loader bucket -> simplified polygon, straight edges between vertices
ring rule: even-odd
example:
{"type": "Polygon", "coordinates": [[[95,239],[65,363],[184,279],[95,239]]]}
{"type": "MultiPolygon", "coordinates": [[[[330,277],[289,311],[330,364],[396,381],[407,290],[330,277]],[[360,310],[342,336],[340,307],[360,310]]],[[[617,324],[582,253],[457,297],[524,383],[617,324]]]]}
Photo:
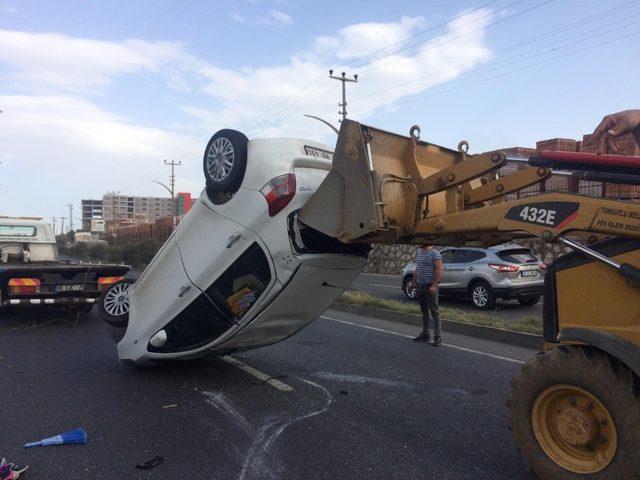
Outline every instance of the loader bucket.
{"type": "Polygon", "coordinates": [[[420,141],[418,136],[412,133],[419,131],[419,127],[412,127],[410,137],[387,132],[349,120],[343,120],[338,137],[331,170],[316,192],[301,210],[300,220],[311,227],[345,243],[418,243],[422,240],[414,234],[414,225],[423,219],[457,211],[461,208],[461,196],[453,187],[483,174],[504,162],[504,154],[499,160],[485,161],[471,158],[462,147],[457,151],[420,141]]]}

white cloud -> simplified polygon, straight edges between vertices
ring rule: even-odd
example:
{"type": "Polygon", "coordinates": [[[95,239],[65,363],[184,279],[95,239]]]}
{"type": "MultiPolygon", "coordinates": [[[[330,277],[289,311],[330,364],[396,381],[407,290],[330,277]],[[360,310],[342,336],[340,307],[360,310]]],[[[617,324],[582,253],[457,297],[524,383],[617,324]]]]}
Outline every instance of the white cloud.
{"type": "Polygon", "coordinates": [[[239,23],[243,24],[246,22],[245,17],[237,13],[233,13],[230,17],[231,17],[231,19],[239,23]]]}
{"type": "Polygon", "coordinates": [[[70,201],[78,201],[80,195],[99,195],[112,188],[128,193],[164,195],[150,181],[165,179],[166,173],[161,160],[177,158],[184,160],[179,177],[178,188],[196,193],[201,189],[201,170],[199,157],[207,139],[178,134],[165,130],[133,124],[86,101],[60,96],[3,95],[0,99],[4,111],[0,116],[0,142],[3,146],[2,176],[7,179],[0,188],[2,211],[15,213],[19,208],[22,213],[45,214],[54,206],[61,206],[70,201]]]}
{"type": "MultiPolygon", "coordinates": [[[[356,58],[395,42],[400,42],[396,50],[414,33],[424,27],[425,21],[422,17],[403,17],[397,22],[356,24],[341,29],[336,35],[317,38],[308,50],[298,52],[287,64],[239,70],[231,70],[210,65],[201,65],[198,72],[208,80],[203,90],[217,99],[221,106],[207,114],[200,109],[196,112],[186,107],[183,111],[202,121],[223,120],[230,126],[243,129],[251,134],[270,135],[300,135],[316,123],[302,118],[302,113],[321,114],[333,121],[337,118],[339,83],[326,80],[329,69],[343,61],[356,58]],[[262,120],[261,113],[279,102],[287,102],[269,113],[270,122],[255,121],[257,116],[262,120]],[[310,83],[314,86],[299,94],[300,89],[310,83]],[[287,108],[292,95],[296,104],[287,108]]],[[[349,112],[351,117],[363,119],[382,108],[390,108],[400,98],[423,91],[453,79],[490,58],[492,53],[485,44],[484,26],[491,21],[491,13],[485,9],[463,15],[449,23],[444,34],[418,46],[383,58],[376,57],[358,69],[346,68],[351,74],[361,71],[359,83],[349,85],[349,112]],[[377,92],[384,92],[378,102],[377,92]]],[[[319,124],[315,131],[324,131],[319,124]]]]}
{"type": "MultiPolygon", "coordinates": [[[[327,79],[328,69],[395,42],[405,42],[426,24],[422,17],[402,17],[396,22],[355,24],[312,41],[307,49],[298,52],[286,62],[258,67],[226,68],[192,56],[182,44],[174,42],[153,42],[132,39],[112,42],[77,38],[53,33],[35,33],[0,30],[0,61],[7,76],[0,78],[0,144],[2,148],[0,203],[5,213],[44,214],[82,196],[96,196],[111,188],[133,194],[161,193],[149,182],[167,177],[161,161],[165,158],[183,160],[178,188],[197,193],[202,186],[200,156],[210,134],[219,128],[237,128],[252,136],[324,136],[327,128],[303,117],[302,113],[319,114],[332,121],[337,121],[339,83],[327,79]],[[172,130],[140,124],[99,107],[87,99],[88,94],[105,91],[103,87],[120,82],[143,82],[151,75],[168,81],[177,110],[172,130]],[[24,84],[24,95],[8,95],[6,85],[24,84]],[[261,114],[280,102],[285,102],[265,115],[261,114]]],[[[361,73],[358,85],[349,84],[349,117],[363,120],[382,109],[392,109],[399,99],[452,80],[490,58],[482,27],[490,21],[490,14],[468,26],[473,16],[479,18],[489,13],[482,9],[450,23],[442,36],[412,49],[372,60],[358,69],[346,69],[350,74],[361,73]]]]}
{"type": "Polygon", "coordinates": [[[294,19],[289,15],[283,12],[276,9],[271,9],[267,14],[267,16],[261,20],[261,23],[275,27],[282,28],[293,25],[294,19]]]}
{"type": "Polygon", "coordinates": [[[141,40],[127,40],[120,42],[111,42],[76,38],[54,33],[36,33],[0,30],[0,64],[5,64],[12,68],[14,72],[11,77],[14,83],[20,83],[30,88],[78,91],[100,87],[111,83],[116,76],[146,71],[161,74],[161,67],[185,57],[181,44],[173,42],[149,42],[141,40]]]}

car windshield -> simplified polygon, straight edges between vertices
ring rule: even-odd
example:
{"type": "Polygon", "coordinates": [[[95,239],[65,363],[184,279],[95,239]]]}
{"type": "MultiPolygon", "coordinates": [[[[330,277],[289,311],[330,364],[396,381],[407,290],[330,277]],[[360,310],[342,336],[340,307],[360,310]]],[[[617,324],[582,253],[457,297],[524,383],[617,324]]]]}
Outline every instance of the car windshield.
{"type": "Polygon", "coordinates": [[[0,225],[0,236],[23,237],[34,237],[36,234],[36,227],[27,225],[0,225]]]}
{"type": "Polygon", "coordinates": [[[520,248],[522,249],[513,249],[503,250],[496,253],[497,256],[504,261],[512,263],[526,264],[527,263],[537,263],[538,261],[537,257],[528,249],[520,248]]]}

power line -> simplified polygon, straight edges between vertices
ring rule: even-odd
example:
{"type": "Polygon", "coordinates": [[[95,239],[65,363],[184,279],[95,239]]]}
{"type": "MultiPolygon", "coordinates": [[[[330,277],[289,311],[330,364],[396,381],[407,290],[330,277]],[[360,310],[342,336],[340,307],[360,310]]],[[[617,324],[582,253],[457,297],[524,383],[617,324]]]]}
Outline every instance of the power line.
{"type": "MultiPolygon", "coordinates": [[[[490,0],[471,10],[461,13],[427,29],[417,32],[400,41],[391,44],[368,53],[362,56],[353,59],[335,68],[338,69],[351,65],[355,62],[364,60],[366,58],[405,42],[411,38],[415,38],[424,34],[435,30],[465,15],[473,13],[499,1],[500,0],[490,0]]],[[[319,80],[323,79],[324,75],[319,75],[307,83],[293,94],[268,108],[257,116],[248,121],[249,124],[258,121],[257,127],[267,119],[259,119],[269,112],[295,98],[303,93],[319,80]]],[[[525,0],[519,0],[509,5],[505,9],[514,4],[521,2],[525,0]]]]}
{"type": "Polygon", "coordinates": [[[640,34],[640,30],[608,40],[561,55],[530,64],[503,73],[488,77],[447,90],[426,95],[414,96],[410,98],[396,102],[395,104],[404,104],[410,102],[415,102],[418,100],[423,100],[440,95],[457,91],[480,83],[509,75],[530,68],[581,53],[588,50],[602,46],[640,34]]]}
{"type": "MultiPolygon", "coordinates": [[[[353,64],[371,57],[380,52],[404,43],[409,39],[418,37],[442,27],[455,20],[478,11],[500,0],[490,0],[471,10],[466,11],[456,15],[434,26],[415,33],[402,40],[355,58],[339,66],[336,69],[353,64]]],[[[290,97],[279,102],[275,105],[269,108],[264,112],[248,122],[250,123],[263,117],[265,113],[269,112],[301,95],[315,83],[324,77],[319,76],[312,80],[290,97]]],[[[493,13],[499,12],[526,0],[517,0],[509,4],[493,13]]],[[[270,118],[263,118],[252,128],[258,128],[263,124],[269,122],[270,118]]],[[[283,109],[285,110],[305,99],[305,96],[302,96],[283,109]]],[[[489,14],[464,24],[472,23],[489,15],[489,14]]],[[[431,39],[439,38],[442,34],[431,39]]],[[[277,115],[282,114],[281,110],[277,115]]],[[[380,57],[383,58],[391,54],[380,57]]]]}
{"type": "MultiPolygon", "coordinates": [[[[556,1],[557,0],[545,0],[545,1],[521,11],[515,13],[501,18],[490,23],[482,27],[451,38],[448,38],[442,42],[430,45],[427,48],[430,49],[440,46],[481,31],[501,23],[507,21],[556,1]]],[[[360,71],[360,73],[373,71],[399,61],[401,59],[395,58],[384,63],[373,65],[365,69],[360,71]]],[[[391,54],[396,54],[407,50],[416,46],[422,45],[428,42],[420,42],[415,44],[409,45],[395,51],[391,54]]],[[[424,49],[407,57],[402,57],[402,59],[410,58],[426,51],[424,49]]],[[[514,3],[519,3],[523,0],[519,0],[514,3]]],[[[508,6],[503,8],[504,9],[508,8],[508,6]]]]}
{"type": "MultiPolygon", "coordinates": [[[[551,43],[525,51],[515,55],[491,62],[461,77],[466,78],[484,73],[488,70],[495,70],[499,64],[505,64],[497,68],[502,68],[561,48],[565,48],[573,44],[578,43],[610,33],[626,27],[638,24],[634,22],[624,25],[619,24],[640,15],[640,13],[636,13],[621,20],[617,20],[561,39],[551,43]],[[617,25],[617,27],[598,34],[583,38],[578,42],[571,42],[565,45],[560,45],[573,39],[583,37],[588,34],[601,30],[612,25],[617,25]],[[513,61],[519,57],[523,58],[513,61]]],[[[530,44],[542,38],[548,38],[558,33],[566,31],[586,24],[593,20],[596,15],[573,23],[514,44],[497,50],[496,53],[512,50],[524,44],[530,44]]],[[[389,92],[389,88],[385,88],[356,98],[356,102],[366,98],[374,97],[391,98],[387,95],[389,92]]],[[[419,83],[423,78],[433,78],[433,73],[422,76],[410,81],[395,85],[394,88],[404,87],[410,85],[419,83]]],[[[455,68],[459,66],[464,66],[464,62],[449,66],[449,69],[455,68]]],[[[379,101],[377,100],[360,103],[358,105],[365,105],[379,101]]],[[[600,15],[601,19],[612,14],[612,13],[604,15],[600,15]]],[[[640,4],[640,1],[630,3],[634,5],[640,4]]],[[[612,9],[615,13],[620,13],[616,9],[612,9]]]]}

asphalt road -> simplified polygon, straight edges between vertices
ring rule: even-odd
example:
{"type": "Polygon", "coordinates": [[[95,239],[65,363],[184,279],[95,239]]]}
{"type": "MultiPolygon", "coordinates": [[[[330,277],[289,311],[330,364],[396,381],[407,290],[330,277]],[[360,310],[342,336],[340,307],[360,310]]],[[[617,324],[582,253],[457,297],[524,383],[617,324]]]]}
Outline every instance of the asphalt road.
{"type": "MultiPolygon", "coordinates": [[[[377,297],[406,302],[412,302],[404,294],[401,290],[402,277],[398,275],[390,275],[372,274],[362,273],[354,282],[351,286],[351,288],[366,292],[377,297]]],[[[530,307],[524,307],[514,300],[505,301],[499,299],[496,308],[490,313],[505,320],[526,317],[533,317],[542,319],[542,301],[530,307]]],[[[462,311],[478,313],[480,311],[472,307],[468,300],[460,298],[456,298],[440,297],[439,301],[441,306],[458,309],[462,311]]]]}
{"type": "Polygon", "coordinates": [[[75,324],[48,318],[0,318],[0,372],[3,387],[0,444],[0,456],[31,465],[25,479],[96,479],[100,478],[153,479],[439,479],[508,480],[529,479],[507,431],[504,401],[512,378],[522,363],[536,352],[456,335],[445,335],[441,349],[409,341],[416,331],[411,327],[329,311],[307,329],[283,343],[233,356],[279,381],[266,382],[222,359],[203,360],[147,369],[134,369],[117,361],[114,346],[96,315],[85,315],[75,324]],[[22,449],[21,444],[77,427],[84,427],[90,437],[88,445],[22,449]],[[166,462],[150,471],[137,470],[134,466],[157,455],[163,456],[166,462]]]}

